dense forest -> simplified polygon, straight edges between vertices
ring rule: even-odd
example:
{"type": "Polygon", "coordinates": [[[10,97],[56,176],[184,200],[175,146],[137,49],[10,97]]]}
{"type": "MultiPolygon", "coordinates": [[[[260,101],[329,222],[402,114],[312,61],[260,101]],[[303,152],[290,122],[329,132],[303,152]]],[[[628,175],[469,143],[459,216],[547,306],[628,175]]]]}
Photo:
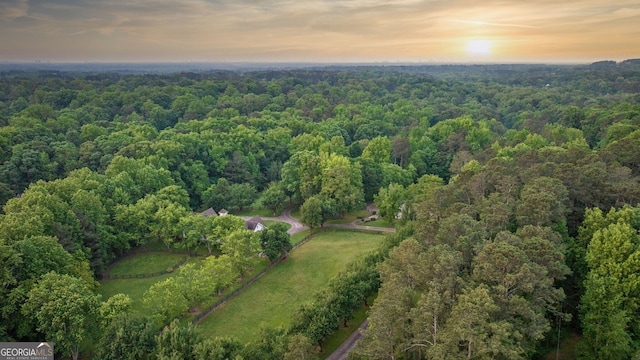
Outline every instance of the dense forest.
{"type": "Polygon", "coordinates": [[[379,293],[369,312],[370,326],[351,356],[355,359],[541,359],[562,333],[578,334],[577,359],[626,359],[640,355],[640,280],[640,206],[640,65],[637,60],[586,65],[368,66],[133,74],[115,72],[7,71],[0,73],[0,305],[0,340],[56,341],[56,350],[66,357],[88,352],[99,358],[286,359],[306,358],[373,293],[379,293]],[[318,294],[314,303],[301,305],[288,329],[265,329],[262,342],[245,344],[234,338],[200,339],[192,327],[172,322],[208,295],[243,276],[261,245],[282,240],[279,232],[252,234],[235,217],[206,219],[196,214],[208,208],[238,210],[253,207],[279,212],[288,206],[299,206],[303,222],[313,228],[358,209],[374,201],[382,215],[398,229],[378,251],[351,265],[318,294]],[[106,267],[129,250],[153,241],[189,253],[210,237],[226,239],[222,244],[207,244],[214,255],[202,268],[187,267],[177,279],[155,287],[148,297],[149,314],[129,314],[126,296],[103,299],[95,292],[106,267]],[[198,282],[204,272],[217,274],[214,281],[198,282]],[[182,297],[168,296],[170,288],[178,289],[182,297]]]}

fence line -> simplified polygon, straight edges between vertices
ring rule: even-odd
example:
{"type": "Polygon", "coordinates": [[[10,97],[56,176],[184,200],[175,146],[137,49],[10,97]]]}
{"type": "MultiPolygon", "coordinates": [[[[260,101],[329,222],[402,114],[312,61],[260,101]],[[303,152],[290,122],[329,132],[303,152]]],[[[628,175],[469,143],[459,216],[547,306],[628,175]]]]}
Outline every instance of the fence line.
{"type": "MultiPolygon", "coordinates": [[[[103,280],[122,279],[143,278],[147,278],[154,277],[170,273],[176,270],[181,266],[187,262],[188,258],[187,256],[184,256],[179,262],[164,270],[152,273],[134,274],[110,275],[108,271],[104,273],[102,278],[103,280]]],[[[122,259],[118,259],[120,261],[127,257],[123,257],[122,259]]]]}
{"type": "MultiPolygon", "coordinates": [[[[288,256],[286,254],[279,259],[260,272],[244,283],[238,288],[223,297],[217,301],[215,303],[199,314],[192,320],[192,324],[196,324],[204,318],[214,311],[220,306],[232,298],[248,286],[252,284],[265,274],[269,270],[281,262],[288,256]]],[[[309,234],[301,241],[293,246],[291,250],[292,251],[302,245],[308,241],[320,232],[315,233],[309,234]]]]}
{"type": "MultiPolygon", "coordinates": [[[[248,286],[252,284],[265,274],[268,270],[277,265],[285,259],[288,255],[284,255],[259,273],[255,275],[249,280],[233,291],[220,299],[199,314],[192,320],[192,324],[196,324],[226,302],[232,298],[248,286]]],[[[346,231],[355,232],[361,232],[380,235],[386,235],[387,233],[382,231],[353,228],[331,227],[322,227],[317,229],[317,231],[309,234],[302,240],[293,246],[290,252],[306,243],[312,238],[320,233],[333,231],[340,232],[346,231]]]]}

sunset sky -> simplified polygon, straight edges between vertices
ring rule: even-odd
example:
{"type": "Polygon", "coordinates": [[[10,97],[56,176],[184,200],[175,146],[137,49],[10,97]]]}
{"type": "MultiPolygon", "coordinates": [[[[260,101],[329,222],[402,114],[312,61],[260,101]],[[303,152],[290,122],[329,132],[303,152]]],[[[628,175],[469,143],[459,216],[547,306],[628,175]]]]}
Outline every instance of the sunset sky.
{"type": "Polygon", "coordinates": [[[640,0],[422,0],[143,0],[0,0],[0,61],[97,62],[209,62],[213,61],[284,62],[493,62],[584,62],[640,58],[640,0]]]}

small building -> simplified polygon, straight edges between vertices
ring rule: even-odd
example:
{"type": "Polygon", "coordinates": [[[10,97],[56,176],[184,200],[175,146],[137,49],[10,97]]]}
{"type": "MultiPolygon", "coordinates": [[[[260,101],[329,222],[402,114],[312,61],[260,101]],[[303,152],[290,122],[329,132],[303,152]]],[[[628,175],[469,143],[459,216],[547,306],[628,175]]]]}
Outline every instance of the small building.
{"type": "Polygon", "coordinates": [[[245,221],[245,228],[252,231],[256,232],[264,230],[267,227],[261,217],[257,216],[255,216],[245,221]]]}
{"type": "Polygon", "coordinates": [[[214,209],[213,208],[209,208],[201,213],[200,213],[201,215],[207,217],[212,216],[216,216],[218,215],[214,209]]]}
{"type": "Polygon", "coordinates": [[[224,216],[228,215],[229,212],[227,210],[223,208],[224,209],[219,210],[218,213],[219,216],[224,216]]]}

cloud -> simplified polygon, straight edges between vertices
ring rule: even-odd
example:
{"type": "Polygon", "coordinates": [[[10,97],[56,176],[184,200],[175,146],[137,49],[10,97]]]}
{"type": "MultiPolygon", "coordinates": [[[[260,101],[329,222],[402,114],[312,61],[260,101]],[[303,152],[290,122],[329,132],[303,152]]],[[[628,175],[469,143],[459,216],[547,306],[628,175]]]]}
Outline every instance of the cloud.
{"type": "Polygon", "coordinates": [[[18,18],[28,16],[28,0],[15,0],[13,1],[0,2],[0,18],[4,21],[11,21],[18,18]]]}
{"type": "Polygon", "coordinates": [[[455,59],[463,54],[464,42],[470,39],[490,39],[507,53],[525,56],[535,49],[535,55],[545,53],[546,49],[565,52],[574,47],[591,48],[606,47],[613,53],[610,45],[620,39],[627,42],[626,51],[636,51],[640,6],[636,0],[533,0],[526,2],[511,0],[326,0],[295,1],[291,0],[48,0],[0,0],[0,47],[16,58],[41,52],[41,57],[86,59],[93,60],[121,58],[191,60],[259,60],[263,57],[271,59],[392,59],[455,59]]]}

